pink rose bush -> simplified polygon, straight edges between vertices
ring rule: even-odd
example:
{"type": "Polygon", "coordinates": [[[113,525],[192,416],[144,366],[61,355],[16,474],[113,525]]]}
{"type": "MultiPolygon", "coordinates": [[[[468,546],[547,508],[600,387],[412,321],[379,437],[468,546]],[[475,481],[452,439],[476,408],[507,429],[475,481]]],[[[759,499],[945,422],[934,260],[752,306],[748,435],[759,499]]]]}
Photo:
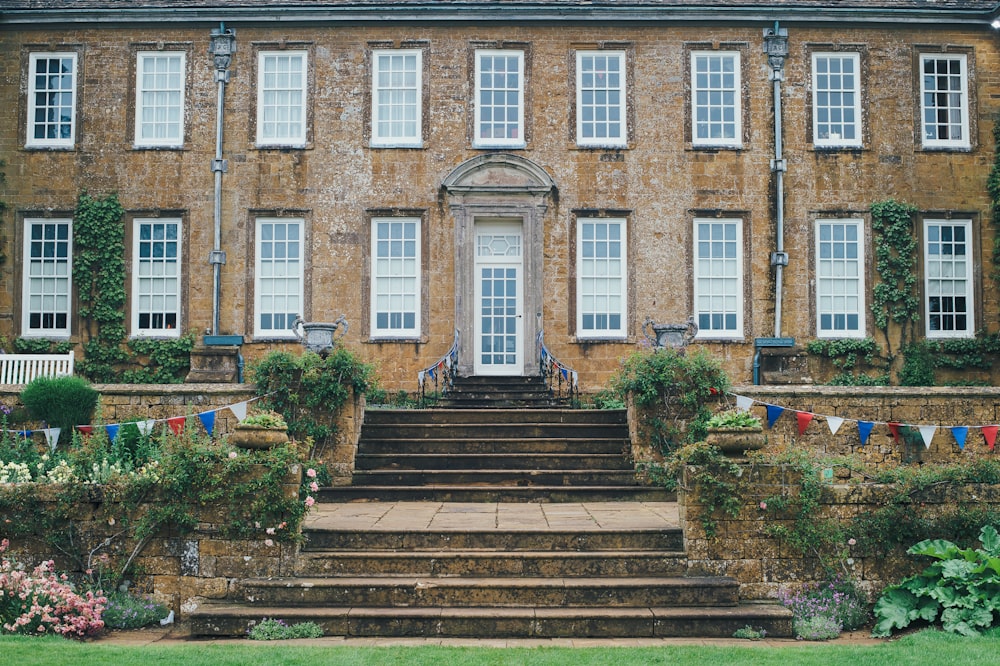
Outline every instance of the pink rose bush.
{"type": "MultiPolygon", "coordinates": [[[[64,575],[60,577],[54,573],[54,563],[50,560],[41,563],[29,573],[24,566],[11,557],[0,555],[0,627],[4,632],[39,635],[51,632],[68,637],[83,638],[101,633],[105,625],[101,617],[108,599],[89,591],[82,596],[74,591],[64,575]]],[[[5,539],[0,543],[0,554],[9,549],[9,541],[5,539]]]]}

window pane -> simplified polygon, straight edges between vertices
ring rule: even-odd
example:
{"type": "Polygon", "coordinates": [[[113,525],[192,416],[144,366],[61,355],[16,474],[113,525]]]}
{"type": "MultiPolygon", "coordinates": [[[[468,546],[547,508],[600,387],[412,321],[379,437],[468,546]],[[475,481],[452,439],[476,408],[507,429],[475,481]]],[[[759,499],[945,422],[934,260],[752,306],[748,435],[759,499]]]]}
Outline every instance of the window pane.
{"type": "Polygon", "coordinates": [[[257,224],[257,264],[255,274],[255,282],[257,299],[256,334],[272,337],[294,337],[290,328],[296,317],[302,315],[301,306],[303,286],[303,275],[301,237],[302,220],[261,219],[257,224]]]}
{"type": "Polygon", "coordinates": [[[184,83],[183,73],[184,53],[140,53],[137,58],[136,129],[135,144],[140,145],[181,145],[182,135],[184,83]]]}
{"type": "Polygon", "coordinates": [[[693,140],[694,144],[737,145],[741,144],[740,127],[740,88],[738,70],[739,53],[692,53],[692,79],[694,86],[692,97],[693,113],[693,140]]]}
{"type": "Polygon", "coordinates": [[[863,271],[860,263],[861,251],[860,243],[861,223],[856,220],[830,220],[817,222],[816,267],[816,286],[819,335],[829,337],[857,337],[861,335],[861,310],[863,299],[863,271]]]}
{"type": "Polygon", "coordinates": [[[578,277],[578,335],[585,337],[623,337],[626,333],[625,292],[627,276],[625,263],[622,259],[625,255],[624,239],[625,233],[625,221],[610,219],[580,219],[578,223],[577,269],[578,277]]]}
{"type": "Polygon", "coordinates": [[[44,221],[26,220],[26,243],[25,254],[26,260],[23,289],[25,308],[24,333],[30,335],[69,335],[69,309],[71,290],[71,264],[70,221],[44,221]]]}
{"type": "Polygon", "coordinates": [[[740,246],[741,224],[740,220],[722,220],[718,221],[698,220],[695,224],[695,235],[698,240],[695,247],[695,309],[700,331],[699,335],[710,337],[734,337],[742,334],[742,251],[740,246]]]}
{"type": "Polygon", "coordinates": [[[306,134],[305,117],[306,54],[302,52],[260,53],[258,79],[258,143],[274,145],[300,145],[304,143],[306,134]]]}
{"type": "Polygon", "coordinates": [[[625,134],[624,121],[625,116],[624,69],[624,54],[617,52],[579,52],[577,60],[578,66],[577,76],[578,98],[577,115],[578,143],[589,145],[624,145],[625,134]]]}
{"type": "Polygon", "coordinates": [[[419,231],[419,220],[413,219],[374,219],[372,233],[373,242],[372,249],[372,334],[376,336],[418,336],[418,310],[420,301],[419,286],[419,245],[416,241],[419,231]]]}

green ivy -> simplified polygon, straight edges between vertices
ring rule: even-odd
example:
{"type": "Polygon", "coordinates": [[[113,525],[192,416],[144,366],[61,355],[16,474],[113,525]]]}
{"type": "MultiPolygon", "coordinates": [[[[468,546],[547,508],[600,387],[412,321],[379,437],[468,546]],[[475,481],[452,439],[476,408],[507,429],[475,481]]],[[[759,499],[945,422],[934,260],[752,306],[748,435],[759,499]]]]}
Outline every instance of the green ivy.
{"type": "Polygon", "coordinates": [[[127,301],[126,289],[125,250],[124,210],[114,193],[98,200],[85,192],[79,196],[74,218],[74,245],[76,250],[73,266],[73,279],[79,293],[80,313],[86,338],[83,346],[85,358],[77,365],[85,375],[95,382],[111,382],[117,379],[115,366],[128,361],[128,355],[123,346],[126,334],[124,309],[127,301]]]}
{"type": "Polygon", "coordinates": [[[916,207],[890,199],[885,201],[873,203],[871,207],[872,223],[874,233],[875,269],[879,278],[873,290],[873,301],[871,306],[876,326],[884,333],[891,356],[891,344],[888,332],[890,321],[900,326],[903,343],[912,338],[912,328],[919,319],[919,301],[914,293],[917,282],[916,267],[916,242],[913,225],[913,216],[917,211],[916,207]]]}
{"type": "Polygon", "coordinates": [[[182,383],[190,368],[190,355],[195,343],[195,337],[192,332],[175,339],[134,338],[128,342],[128,349],[147,360],[140,368],[126,370],[122,375],[122,381],[126,383],[153,383],[157,384],[182,383]]]}
{"type": "MultiPolygon", "coordinates": [[[[6,243],[5,234],[0,233],[0,267],[5,263],[7,258],[3,248],[6,248],[6,243]]],[[[4,160],[0,160],[0,187],[6,184],[6,176],[3,170],[6,166],[6,162],[4,160]]],[[[4,214],[8,208],[8,204],[2,199],[0,199],[0,230],[3,229],[2,219],[4,214]]]]}
{"type": "Polygon", "coordinates": [[[994,150],[993,162],[987,183],[987,189],[991,199],[992,207],[991,223],[994,231],[994,236],[992,254],[992,269],[991,276],[996,286],[1000,289],[1000,122],[994,122],[993,130],[994,150]]]}

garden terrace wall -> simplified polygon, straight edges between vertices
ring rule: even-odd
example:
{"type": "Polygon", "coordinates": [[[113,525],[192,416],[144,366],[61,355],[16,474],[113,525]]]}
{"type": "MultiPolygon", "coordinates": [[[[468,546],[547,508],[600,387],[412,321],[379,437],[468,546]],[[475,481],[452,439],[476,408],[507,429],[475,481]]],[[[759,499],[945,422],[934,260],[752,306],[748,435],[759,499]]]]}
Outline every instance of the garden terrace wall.
{"type": "MultiPolygon", "coordinates": [[[[678,496],[681,523],[684,529],[688,575],[729,575],[740,581],[740,598],[750,600],[775,598],[781,590],[793,589],[808,583],[828,580],[829,576],[817,558],[803,555],[766,531],[772,525],[792,526],[794,516],[774,510],[773,504],[763,509],[761,503],[773,497],[798,492],[801,480],[800,472],[787,466],[747,465],[742,468],[746,483],[741,510],[734,517],[715,511],[716,530],[714,538],[708,538],[702,520],[705,510],[701,503],[701,488],[691,482],[690,467],[686,472],[678,496]]],[[[857,542],[853,545],[844,544],[848,557],[837,564],[840,575],[849,575],[871,594],[927,567],[931,560],[906,555],[902,547],[883,552],[883,543],[865,543],[865,536],[848,535],[857,542]]],[[[868,515],[891,502],[896,490],[893,486],[876,484],[830,484],[823,487],[818,515],[809,517],[817,521],[835,517],[846,525],[854,517],[868,515]]],[[[915,509],[929,518],[965,508],[1000,511],[1000,485],[933,486],[912,497],[915,509]]],[[[969,542],[962,547],[978,545],[969,542]]]]}
{"type": "MultiPolygon", "coordinates": [[[[750,410],[764,422],[769,448],[806,447],[826,455],[834,456],[856,454],[870,467],[878,469],[906,464],[957,462],[979,456],[1000,455],[989,450],[978,426],[1000,424],[1000,387],[841,387],[808,385],[780,386],[736,385],[730,393],[752,398],[756,402],[750,410]],[[896,441],[885,423],[940,426],[927,449],[916,430],[896,441]],[[766,402],[786,409],[771,429],[767,427],[766,402]],[[795,410],[816,414],[803,435],[799,435],[795,410]],[[964,449],[959,448],[949,426],[970,426],[964,449]],[[862,447],[856,420],[877,422],[866,442],[862,447]],[[846,419],[835,435],[831,433],[825,416],[836,416],[846,419]]],[[[657,456],[643,421],[658,414],[653,410],[645,410],[631,405],[629,418],[633,441],[632,452],[636,461],[656,460],[657,456]]],[[[735,399],[730,395],[709,406],[713,411],[735,407],[735,399]]],[[[661,413],[659,417],[674,420],[678,415],[661,413]]],[[[840,470],[841,478],[847,478],[845,470],[840,470]]],[[[679,421],[684,422],[687,417],[679,414],[679,421]]]]}
{"type": "MultiPolygon", "coordinates": [[[[236,416],[227,407],[256,397],[256,387],[252,384],[94,384],[93,388],[100,393],[99,407],[94,417],[94,423],[118,423],[141,419],[165,419],[181,416],[194,416],[201,412],[217,411],[212,435],[219,437],[229,434],[238,422],[236,416]]],[[[343,407],[333,418],[336,429],[335,440],[331,450],[322,452],[336,484],[348,484],[354,469],[354,460],[365,408],[364,396],[356,395],[351,387],[347,387],[349,396],[343,407]]],[[[19,395],[24,386],[2,385],[0,389],[0,403],[14,409],[22,407],[19,395]]],[[[31,429],[39,424],[28,424],[31,429]]]]}
{"type": "MultiPolygon", "coordinates": [[[[180,533],[172,529],[164,529],[148,543],[134,562],[134,570],[142,573],[132,578],[138,589],[149,591],[156,600],[169,606],[183,618],[202,601],[208,599],[219,600],[235,595],[240,581],[246,578],[292,575],[298,546],[294,543],[277,541],[268,546],[263,531],[258,539],[234,540],[221,536],[227,513],[221,508],[208,506],[199,512],[197,528],[189,533],[180,533]]],[[[104,500],[101,488],[92,487],[87,502],[78,503],[73,512],[73,530],[92,544],[116,534],[120,528],[108,524],[102,511],[104,500]]],[[[78,563],[54,550],[43,541],[29,537],[11,538],[11,553],[19,560],[32,566],[44,560],[54,559],[56,570],[82,579],[84,573],[78,563]]],[[[35,484],[19,484],[15,486],[0,485],[0,493],[18,492],[19,497],[44,505],[55,505],[59,486],[35,484]]],[[[282,494],[287,498],[298,498],[302,472],[301,465],[292,465],[282,481],[282,494]]],[[[114,541],[114,560],[127,556],[136,543],[132,540],[114,541]]],[[[140,512],[151,504],[138,507],[140,512]]]]}

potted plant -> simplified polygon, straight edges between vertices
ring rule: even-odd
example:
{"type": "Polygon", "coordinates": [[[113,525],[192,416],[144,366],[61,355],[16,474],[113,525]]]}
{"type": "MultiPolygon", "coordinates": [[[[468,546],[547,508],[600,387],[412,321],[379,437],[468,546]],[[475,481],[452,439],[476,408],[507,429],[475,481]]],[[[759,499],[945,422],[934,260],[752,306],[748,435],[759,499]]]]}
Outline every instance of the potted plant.
{"type": "Polygon", "coordinates": [[[232,444],[241,448],[252,449],[266,449],[288,442],[287,424],[282,416],[274,412],[261,412],[252,414],[239,423],[231,434],[229,440],[232,444]]]}
{"type": "Polygon", "coordinates": [[[748,451],[762,449],[766,443],[766,437],[763,433],[761,420],[747,410],[739,409],[720,412],[712,416],[707,423],[708,434],[706,439],[707,443],[716,447],[729,457],[740,457],[748,451]]]}

